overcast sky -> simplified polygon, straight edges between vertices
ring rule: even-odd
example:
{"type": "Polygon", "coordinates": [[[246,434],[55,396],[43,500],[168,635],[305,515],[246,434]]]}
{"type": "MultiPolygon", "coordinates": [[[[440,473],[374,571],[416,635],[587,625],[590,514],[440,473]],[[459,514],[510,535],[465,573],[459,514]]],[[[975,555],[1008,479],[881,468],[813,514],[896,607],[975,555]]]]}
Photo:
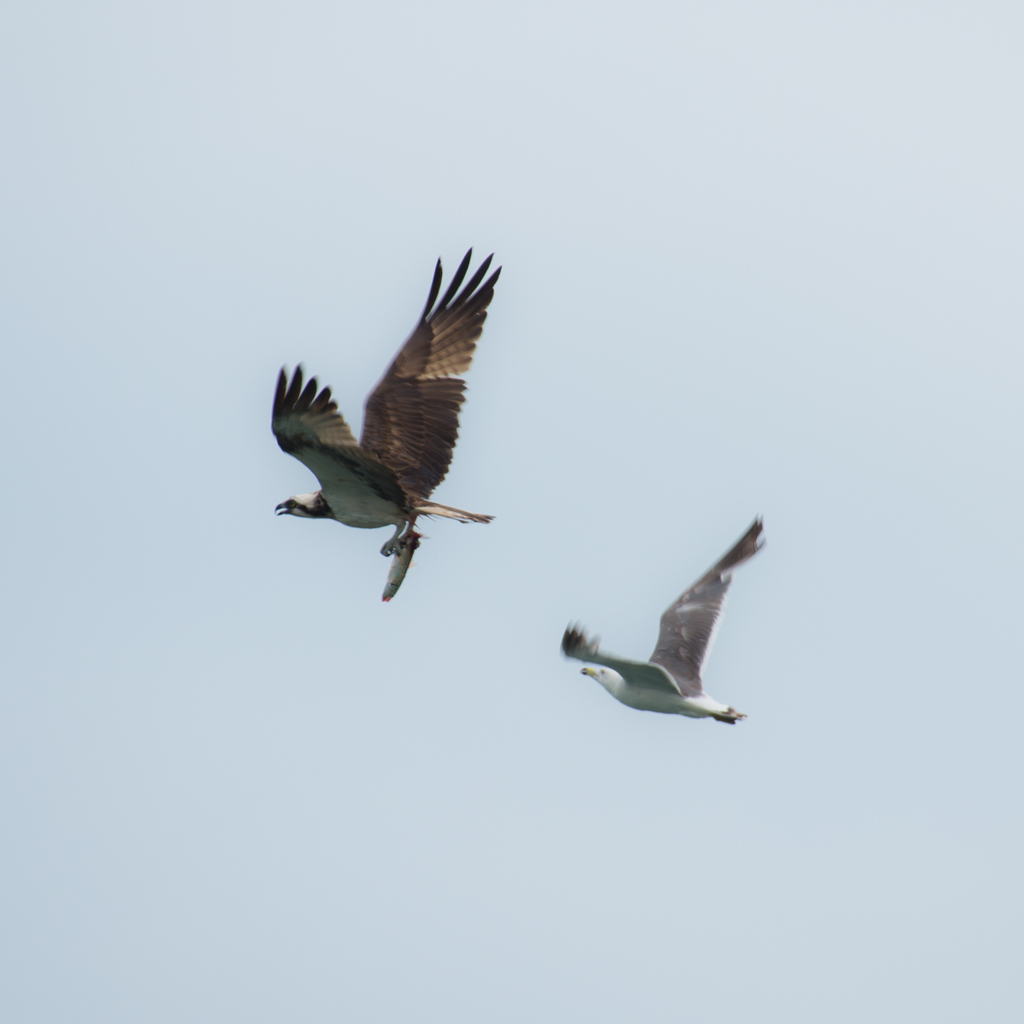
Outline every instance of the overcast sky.
{"type": "Polygon", "coordinates": [[[40,2],[0,14],[4,362],[0,732],[0,979],[11,1024],[276,1024],[280,1022],[839,1024],[1021,1020],[1022,802],[1022,336],[1024,15],[1014,3],[497,2],[40,2]],[[364,398],[419,315],[438,255],[450,273],[469,246],[505,265],[469,382],[455,462],[436,499],[497,517],[488,527],[434,521],[398,598],[382,605],[384,533],[273,516],[275,503],[317,485],[272,439],[269,404],[278,367],[303,360],[358,428],[364,398]],[[739,572],[705,679],[710,694],[750,715],[736,727],[628,710],[558,653],[565,623],[579,619],[621,655],[648,657],[662,609],[733,542],[762,513],[768,546],[739,572]]]}

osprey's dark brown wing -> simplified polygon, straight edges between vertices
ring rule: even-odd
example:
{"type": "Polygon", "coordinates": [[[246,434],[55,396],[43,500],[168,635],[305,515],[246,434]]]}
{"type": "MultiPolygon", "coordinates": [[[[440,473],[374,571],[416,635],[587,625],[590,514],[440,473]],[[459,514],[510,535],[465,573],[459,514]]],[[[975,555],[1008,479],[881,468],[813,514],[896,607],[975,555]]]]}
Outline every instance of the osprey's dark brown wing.
{"type": "Polygon", "coordinates": [[[315,376],[303,386],[303,372],[301,366],[295,368],[290,384],[283,368],[279,374],[273,405],[272,428],[281,449],[297,458],[317,476],[328,502],[332,491],[339,487],[349,487],[354,483],[368,487],[380,497],[389,500],[402,507],[406,505],[406,496],[393,471],[361,448],[331,398],[330,387],[319,390],[315,376]]]}
{"type": "Polygon", "coordinates": [[[437,263],[429,296],[420,321],[366,402],[361,447],[393,470],[405,491],[414,498],[427,498],[447,474],[458,433],[458,416],[466,384],[459,376],[469,369],[501,268],[484,281],[493,257],[488,257],[459,292],[470,265],[472,250],[468,251],[441,300],[434,307],[442,282],[441,260],[437,263]]]}
{"type": "Polygon", "coordinates": [[[701,668],[711,644],[732,578],[731,570],[753,556],[764,544],[757,541],[764,528],[759,517],[730,551],[665,611],[661,618],[658,644],[649,661],[665,668],[676,681],[684,696],[696,696],[702,693],[701,668]]]}

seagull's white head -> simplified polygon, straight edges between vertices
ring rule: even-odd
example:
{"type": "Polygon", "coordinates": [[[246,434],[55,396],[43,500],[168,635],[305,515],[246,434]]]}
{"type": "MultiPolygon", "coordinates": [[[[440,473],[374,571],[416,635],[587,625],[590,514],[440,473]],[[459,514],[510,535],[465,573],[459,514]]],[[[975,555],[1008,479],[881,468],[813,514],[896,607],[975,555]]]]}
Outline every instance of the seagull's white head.
{"type": "Polygon", "coordinates": [[[593,668],[588,666],[580,670],[582,674],[589,676],[599,682],[605,689],[614,694],[616,691],[625,681],[621,675],[614,670],[605,667],[593,668]]]}
{"type": "Polygon", "coordinates": [[[275,511],[277,515],[287,514],[305,518],[322,518],[331,516],[330,510],[320,491],[294,496],[277,505],[275,511]]]}

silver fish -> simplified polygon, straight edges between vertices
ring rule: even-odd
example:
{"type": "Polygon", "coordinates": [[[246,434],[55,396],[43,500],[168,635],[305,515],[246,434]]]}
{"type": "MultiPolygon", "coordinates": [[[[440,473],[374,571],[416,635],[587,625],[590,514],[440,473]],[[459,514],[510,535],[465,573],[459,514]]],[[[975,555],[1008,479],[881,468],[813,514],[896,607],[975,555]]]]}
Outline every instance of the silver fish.
{"type": "Polygon", "coordinates": [[[402,541],[398,550],[393,557],[386,584],[382,596],[382,602],[388,602],[396,595],[412,562],[413,554],[418,547],[421,535],[411,530],[402,541]]]}

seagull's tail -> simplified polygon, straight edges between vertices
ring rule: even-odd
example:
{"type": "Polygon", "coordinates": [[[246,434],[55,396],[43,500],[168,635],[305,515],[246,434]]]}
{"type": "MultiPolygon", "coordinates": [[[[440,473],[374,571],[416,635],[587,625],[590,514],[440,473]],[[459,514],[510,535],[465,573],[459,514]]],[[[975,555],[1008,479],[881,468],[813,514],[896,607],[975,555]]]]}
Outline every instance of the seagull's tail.
{"type": "Polygon", "coordinates": [[[452,507],[429,501],[425,501],[413,507],[416,515],[438,516],[457,520],[464,523],[487,523],[493,520],[493,516],[468,512],[452,507]]]}
{"type": "Polygon", "coordinates": [[[746,718],[747,715],[739,712],[730,706],[723,712],[713,714],[712,717],[717,721],[723,722],[727,724],[734,724],[738,721],[746,718]]]}

